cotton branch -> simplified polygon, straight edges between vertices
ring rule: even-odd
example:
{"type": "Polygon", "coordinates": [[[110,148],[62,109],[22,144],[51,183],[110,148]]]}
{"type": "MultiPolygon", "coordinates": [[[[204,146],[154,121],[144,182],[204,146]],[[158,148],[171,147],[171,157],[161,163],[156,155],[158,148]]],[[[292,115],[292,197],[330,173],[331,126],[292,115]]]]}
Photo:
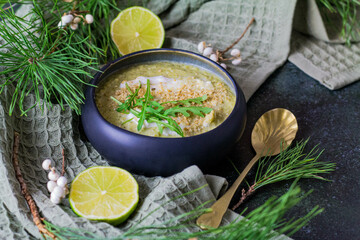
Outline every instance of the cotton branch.
{"type": "Polygon", "coordinates": [[[52,233],[48,231],[43,223],[41,218],[37,207],[35,202],[32,197],[28,191],[27,186],[25,182],[20,169],[18,157],[19,146],[20,136],[19,138],[19,133],[15,132],[14,135],[13,156],[13,165],[17,179],[20,184],[22,194],[26,200],[31,212],[33,219],[33,221],[38,228],[41,234],[43,235],[47,235],[53,239],[56,239],[56,236],[52,233]]]}
{"type": "Polygon", "coordinates": [[[225,49],[225,50],[218,52],[222,55],[228,51],[232,48],[243,38],[245,34],[248,30],[252,24],[255,20],[254,16],[250,21],[249,23],[239,38],[236,40],[229,46],[225,49]]]}

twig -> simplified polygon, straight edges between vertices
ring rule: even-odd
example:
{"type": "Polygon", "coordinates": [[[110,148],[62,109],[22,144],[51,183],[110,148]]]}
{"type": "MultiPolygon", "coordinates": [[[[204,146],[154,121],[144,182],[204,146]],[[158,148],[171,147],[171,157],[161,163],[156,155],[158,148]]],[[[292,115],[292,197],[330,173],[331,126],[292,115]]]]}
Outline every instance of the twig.
{"type": "Polygon", "coordinates": [[[13,165],[17,179],[20,184],[22,194],[26,200],[31,212],[33,219],[33,221],[38,228],[39,230],[42,235],[47,235],[53,239],[56,239],[56,236],[52,233],[48,231],[43,223],[41,218],[37,207],[35,202],[32,197],[28,191],[27,186],[22,175],[20,168],[18,159],[19,141],[19,133],[15,132],[14,135],[13,156],[13,165]]]}
{"type": "Polygon", "coordinates": [[[219,53],[221,56],[231,49],[232,48],[243,38],[245,34],[248,30],[250,26],[251,26],[255,19],[254,16],[250,21],[249,23],[242,34],[241,35],[236,41],[224,50],[219,52],[219,53]]]}
{"type": "Polygon", "coordinates": [[[251,195],[255,192],[254,186],[255,186],[255,184],[249,187],[249,188],[247,192],[245,192],[245,189],[242,189],[242,194],[241,198],[238,203],[233,206],[232,209],[233,211],[239,207],[245,200],[245,199],[251,195]]]}
{"type": "Polygon", "coordinates": [[[11,8],[14,8],[12,7],[16,5],[14,4],[10,4],[10,6],[9,6],[0,10],[5,11],[11,8]]]}

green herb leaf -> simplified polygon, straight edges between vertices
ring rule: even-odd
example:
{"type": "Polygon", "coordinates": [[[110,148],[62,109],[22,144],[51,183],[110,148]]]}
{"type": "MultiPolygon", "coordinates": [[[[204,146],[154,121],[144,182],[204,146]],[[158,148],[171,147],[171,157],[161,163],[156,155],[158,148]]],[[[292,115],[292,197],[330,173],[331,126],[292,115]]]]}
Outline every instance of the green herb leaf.
{"type": "Polygon", "coordinates": [[[128,85],[127,83],[126,86],[126,87],[130,94],[127,97],[124,103],[123,103],[119,101],[115,98],[111,96],[111,99],[115,101],[115,102],[119,104],[118,108],[116,109],[118,112],[125,113],[129,113],[129,110],[135,106],[136,104],[136,99],[138,95],[138,93],[141,87],[141,85],[133,92],[128,85]]]}
{"type": "Polygon", "coordinates": [[[144,123],[146,115],[146,110],[148,103],[150,99],[151,98],[152,98],[150,90],[150,81],[148,78],[147,83],[147,85],[146,92],[144,97],[144,101],[142,107],[141,114],[140,112],[140,117],[138,123],[137,130],[140,131],[144,123]]]}
{"type": "MultiPolygon", "coordinates": [[[[213,110],[210,108],[199,106],[191,106],[191,103],[194,103],[202,105],[207,98],[207,94],[201,97],[196,98],[177,101],[171,101],[163,103],[160,103],[156,101],[151,101],[152,97],[150,89],[150,82],[151,81],[147,80],[146,92],[143,98],[138,98],[138,93],[141,87],[141,83],[134,93],[126,83],[126,87],[129,93],[124,103],[119,101],[113,97],[111,97],[119,106],[117,109],[118,112],[125,113],[131,113],[139,119],[137,129],[139,132],[144,124],[145,120],[150,123],[155,122],[161,135],[165,126],[166,127],[175,132],[182,137],[184,137],[184,134],[181,128],[174,119],[170,118],[176,116],[176,113],[180,113],[187,117],[192,113],[198,116],[204,117],[204,114],[210,113],[213,110]],[[166,103],[179,104],[179,105],[169,109],[165,110],[163,105],[166,103]],[[140,112],[134,109],[136,107],[142,108],[140,112]]],[[[130,122],[127,119],[123,124],[130,122]]]]}
{"type": "Polygon", "coordinates": [[[169,101],[161,103],[163,105],[168,103],[175,104],[182,104],[186,106],[190,106],[191,104],[191,102],[202,105],[205,100],[207,99],[207,95],[203,95],[203,96],[191,99],[182,100],[174,101],[169,101]]]}
{"type": "Polygon", "coordinates": [[[122,121],[122,125],[124,125],[129,122],[133,120],[135,118],[132,118],[127,120],[123,122],[122,121]]]}

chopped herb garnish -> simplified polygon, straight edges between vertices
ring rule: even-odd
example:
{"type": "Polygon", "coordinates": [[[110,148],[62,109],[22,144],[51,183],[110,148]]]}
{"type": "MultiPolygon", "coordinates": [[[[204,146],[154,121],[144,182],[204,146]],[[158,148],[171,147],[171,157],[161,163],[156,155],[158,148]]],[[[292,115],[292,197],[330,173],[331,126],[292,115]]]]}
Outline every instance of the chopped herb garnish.
{"type": "Polygon", "coordinates": [[[175,106],[175,107],[167,109],[164,113],[164,115],[171,116],[175,116],[176,113],[180,113],[184,115],[185,117],[189,117],[190,115],[188,112],[188,111],[193,113],[194,114],[199,116],[204,117],[203,113],[207,114],[211,112],[213,110],[210,108],[198,106],[183,107],[181,106],[175,106]]]}
{"type": "MultiPolygon", "coordinates": [[[[139,90],[141,89],[141,82],[137,89],[133,92],[130,87],[126,84],[126,87],[129,93],[126,99],[123,103],[113,97],[110,98],[118,104],[116,111],[127,114],[132,113],[135,117],[139,118],[137,129],[139,132],[144,124],[145,119],[149,123],[155,122],[161,135],[165,126],[166,127],[175,132],[183,138],[184,134],[182,130],[175,120],[171,118],[176,116],[177,113],[184,115],[185,117],[189,117],[191,113],[198,116],[203,117],[212,111],[211,108],[200,106],[192,106],[191,103],[202,105],[207,98],[207,94],[201,97],[190,99],[174,101],[170,101],[161,103],[151,100],[154,98],[151,94],[150,87],[150,81],[147,80],[146,92],[143,98],[138,97],[139,90]],[[168,103],[177,105],[169,109],[165,109],[163,105],[168,103]],[[140,111],[135,108],[141,109],[140,111]]],[[[132,120],[133,118],[121,123],[124,124],[132,120]]]]}
{"type": "Polygon", "coordinates": [[[150,82],[151,81],[147,80],[147,86],[145,95],[143,101],[141,98],[140,101],[137,101],[136,105],[138,105],[142,106],[142,111],[141,109],[140,117],[138,123],[137,130],[140,131],[144,123],[146,116],[147,108],[149,100],[153,98],[150,91],[150,82]]]}
{"type": "Polygon", "coordinates": [[[127,120],[123,122],[122,121],[122,125],[124,125],[129,122],[133,120],[135,118],[132,118],[127,120]]]}

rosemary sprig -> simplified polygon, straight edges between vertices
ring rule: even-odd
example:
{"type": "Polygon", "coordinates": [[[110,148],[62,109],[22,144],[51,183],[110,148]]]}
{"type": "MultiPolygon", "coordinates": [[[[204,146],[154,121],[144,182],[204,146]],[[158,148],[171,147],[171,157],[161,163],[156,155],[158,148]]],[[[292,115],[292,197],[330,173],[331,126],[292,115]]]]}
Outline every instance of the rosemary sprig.
{"type": "MultiPolygon", "coordinates": [[[[298,219],[294,219],[287,221],[284,218],[285,213],[287,212],[307,196],[311,191],[304,194],[294,183],[284,195],[278,198],[274,197],[270,198],[262,205],[248,214],[243,218],[235,220],[227,225],[221,226],[216,229],[212,229],[201,231],[197,231],[198,227],[195,225],[194,220],[203,213],[210,210],[202,207],[202,205],[188,212],[164,221],[163,223],[149,226],[141,226],[142,220],[137,224],[122,234],[110,239],[115,240],[135,239],[144,240],[152,240],[157,239],[161,240],[190,239],[226,239],[230,240],[247,239],[268,239],[279,236],[283,234],[290,236],[300,229],[314,217],[324,210],[316,206],[303,217],[298,219]],[[189,229],[194,230],[189,233],[189,229]]],[[[60,239],[76,239],[80,240],[105,239],[83,229],[65,228],[56,226],[46,221],[44,221],[48,230],[54,234],[60,239]]],[[[156,209],[147,216],[150,216],[158,210],[156,209]]],[[[176,198],[178,198],[189,194],[186,193],[176,198]]],[[[193,190],[191,194],[197,191],[193,190]]]]}
{"type": "MultiPolygon", "coordinates": [[[[182,113],[185,117],[189,117],[191,113],[198,116],[203,117],[212,111],[212,109],[207,107],[199,106],[192,106],[191,103],[195,103],[203,105],[203,101],[207,100],[207,94],[201,97],[190,99],[175,101],[171,101],[160,103],[150,100],[154,98],[151,94],[150,82],[151,81],[147,80],[146,92],[143,98],[138,98],[138,93],[141,88],[141,83],[139,83],[139,87],[133,92],[127,84],[126,85],[129,94],[123,104],[115,98],[111,97],[118,105],[117,111],[126,114],[131,113],[139,118],[137,128],[139,132],[142,128],[145,121],[150,122],[148,123],[155,122],[157,125],[160,133],[162,134],[164,126],[175,132],[182,137],[184,137],[184,134],[182,130],[175,120],[170,117],[175,117],[177,113],[182,113]],[[168,103],[179,104],[175,106],[165,110],[163,105],[168,103]],[[135,108],[141,108],[141,111],[136,110],[135,108]]],[[[123,124],[128,121],[127,119],[123,124]]]]}
{"type": "Polygon", "coordinates": [[[290,147],[284,150],[278,155],[274,159],[270,157],[265,157],[259,160],[257,167],[254,183],[250,186],[248,186],[248,190],[242,189],[242,195],[240,200],[232,209],[234,210],[239,207],[244,200],[251,195],[258,189],[267,185],[277,182],[300,178],[312,178],[322,180],[328,180],[318,174],[322,174],[329,173],[335,170],[335,163],[320,162],[318,160],[322,152],[317,150],[317,146],[312,149],[308,154],[304,153],[304,149],[309,140],[308,138],[307,140],[298,142],[294,147],[290,147]]]}

